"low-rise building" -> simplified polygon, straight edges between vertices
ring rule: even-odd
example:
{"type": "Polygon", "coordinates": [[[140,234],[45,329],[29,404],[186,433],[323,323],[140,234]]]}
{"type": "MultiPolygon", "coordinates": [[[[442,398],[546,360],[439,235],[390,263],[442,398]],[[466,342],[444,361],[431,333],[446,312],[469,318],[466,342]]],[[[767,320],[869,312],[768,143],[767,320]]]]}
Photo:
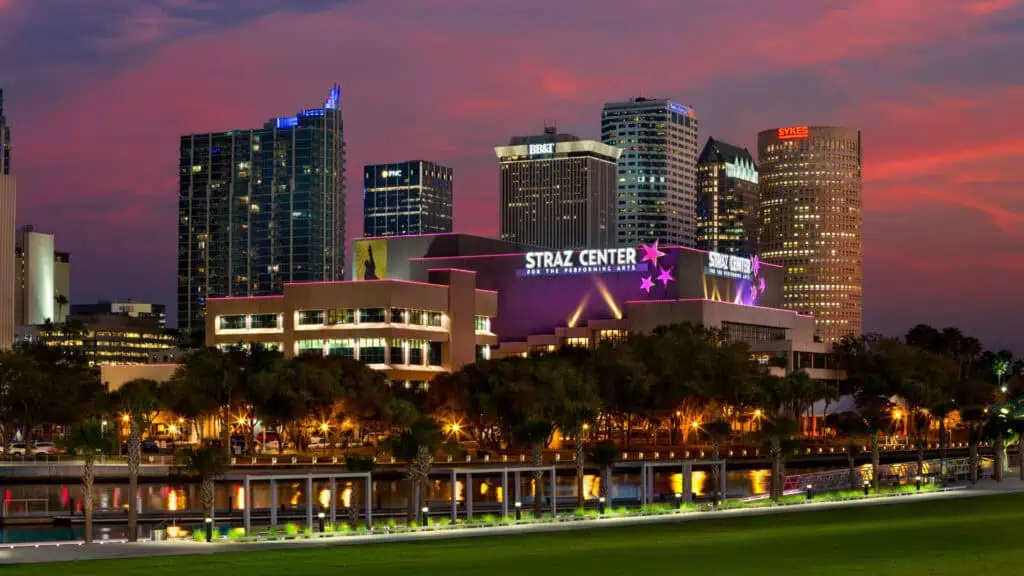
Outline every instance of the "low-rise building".
{"type": "Polygon", "coordinates": [[[359,360],[373,368],[384,372],[388,381],[413,386],[428,382],[439,373],[452,371],[481,357],[488,357],[491,347],[497,344],[497,337],[489,328],[497,310],[497,292],[477,288],[476,272],[441,267],[429,270],[423,281],[388,279],[284,284],[282,295],[244,298],[212,298],[207,301],[206,344],[219,347],[261,345],[281,350],[288,358],[303,354],[343,356],[359,360]]]}

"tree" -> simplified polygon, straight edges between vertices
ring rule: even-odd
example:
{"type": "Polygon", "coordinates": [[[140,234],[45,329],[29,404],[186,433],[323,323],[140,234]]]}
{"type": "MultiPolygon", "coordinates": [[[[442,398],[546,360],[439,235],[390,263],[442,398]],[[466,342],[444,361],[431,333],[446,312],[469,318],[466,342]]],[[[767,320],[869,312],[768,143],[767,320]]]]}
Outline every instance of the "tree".
{"type": "Polygon", "coordinates": [[[994,466],[994,479],[1000,483],[1004,478],[1004,472],[1006,468],[1006,459],[1005,442],[1014,436],[1014,428],[1007,416],[1002,410],[986,412],[986,417],[981,427],[981,438],[993,442],[994,466]]]}
{"type": "MultiPolygon", "coordinates": [[[[732,432],[732,428],[729,422],[723,419],[719,418],[705,424],[702,427],[703,432],[708,436],[712,443],[712,460],[716,461],[720,459],[720,446],[722,442],[728,440],[732,432]]],[[[720,468],[717,464],[712,467],[712,483],[715,488],[716,494],[721,484],[720,468]]]]}
{"type": "Polygon", "coordinates": [[[557,390],[551,397],[555,424],[564,436],[571,436],[574,441],[575,456],[576,486],[579,508],[585,508],[584,479],[586,448],[585,438],[595,423],[600,407],[600,399],[598,395],[593,367],[592,357],[589,350],[576,347],[568,347],[561,350],[555,355],[537,360],[555,364],[555,376],[558,380],[557,390]]]}
{"type": "Polygon", "coordinates": [[[214,520],[214,485],[216,478],[223,475],[229,466],[229,458],[223,451],[214,447],[202,447],[200,448],[188,449],[178,454],[181,462],[189,473],[198,477],[200,484],[201,500],[203,508],[204,519],[214,520]]]}
{"type": "MultiPolygon", "coordinates": [[[[521,423],[513,430],[513,437],[516,444],[529,447],[531,454],[531,464],[535,469],[532,474],[534,481],[534,516],[539,519],[543,514],[543,504],[544,486],[543,471],[539,469],[543,464],[543,449],[549,440],[553,430],[551,422],[545,419],[536,418],[521,423]]],[[[552,490],[557,489],[553,485],[552,490]]]]}
{"type": "Polygon", "coordinates": [[[66,295],[61,294],[57,293],[59,294],[55,294],[54,302],[57,307],[58,313],[59,316],[63,317],[63,313],[66,306],[68,305],[69,301],[66,295]]]}
{"type": "Polygon", "coordinates": [[[234,412],[246,406],[245,383],[242,371],[246,361],[245,349],[237,348],[226,351],[210,347],[203,347],[188,355],[172,377],[171,390],[180,391],[187,400],[186,407],[198,416],[218,416],[221,424],[221,447],[226,457],[230,458],[231,450],[231,429],[234,412]]]}
{"type": "Polygon", "coordinates": [[[138,507],[136,501],[138,497],[138,480],[141,461],[142,432],[148,431],[159,407],[159,384],[153,380],[143,379],[135,379],[126,383],[112,394],[111,400],[115,408],[121,411],[129,426],[127,449],[129,478],[129,495],[128,539],[133,542],[137,540],[138,507]]]}
{"type": "Polygon", "coordinates": [[[606,413],[607,438],[612,439],[612,416],[625,423],[623,430],[625,448],[629,449],[633,416],[639,412],[647,401],[651,385],[647,374],[646,367],[637,350],[641,345],[643,335],[633,334],[626,341],[617,343],[602,341],[594,350],[594,366],[599,396],[606,413]]]}
{"type": "Polygon", "coordinates": [[[611,504],[609,491],[610,477],[610,472],[617,462],[620,454],[619,448],[612,441],[606,441],[595,444],[590,448],[588,458],[593,464],[599,468],[601,476],[599,484],[600,497],[605,498],[608,503],[611,504]]]}
{"type": "MultiPolygon", "coordinates": [[[[365,472],[372,473],[376,465],[375,459],[371,457],[355,455],[347,455],[345,458],[346,469],[350,472],[365,472]]],[[[350,497],[349,506],[349,519],[354,528],[357,525],[360,506],[359,493],[353,485],[350,497]]],[[[371,499],[371,485],[368,480],[363,486],[366,499],[371,499]]]]}
{"type": "Polygon", "coordinates": [[[842,437],[848,465],[848,482],[851,489],[858,489],[858,478],[856,466],[856,458],[860,451],[863,439],[870,431],[862,416],[853,412],[846,412],[828,416],[829,425],[842,437]]]}
{"type": "Polygon", "coordinates": [[[387,413],[392,423],[397,425],[402,429],[397,434],[393,434],[389,441],[392,453],[397,459],[404,460],[407,464],[406,478],[408,485],[408,523],[414,525],[418,516],[417,501],[426,502],[429,474],[434,460],[434,456],[442,442],[442,434],[439,426],[433,419],[423,416],[415,406],[407,400],[395,399],[388,406],[387,413]]]}
{"type": "Polygon", "coordinates": [[[93,540],[93,514],[95,498],[95,472],[94,467],[97,457],[111,452],[112,444],[109,437],[105,436],[102,423],[92,419],[82,421],[70,426],[60,443],[68,452],[82,458],[82,503],[85,519],[85,544],[91,544],[93,540]]]}
{"type": "MultiPolygon", "coordinates": [[[[927,351],[908,348],[909,376],[897,382],[898,388],[894,391],[905,403],[908,421],[912,424],[910,432],[917,454],[918,474],[924,474],[924,452],[927,445],[927,434],[932,422],[936,417],[936,410],[941,413],[945,410],[952,395],[953,386],[956,375],[956,367],[950,360],[927,351]]],[[[944,428],[944,422],[940,422],[940,428],[944,428]]]]}

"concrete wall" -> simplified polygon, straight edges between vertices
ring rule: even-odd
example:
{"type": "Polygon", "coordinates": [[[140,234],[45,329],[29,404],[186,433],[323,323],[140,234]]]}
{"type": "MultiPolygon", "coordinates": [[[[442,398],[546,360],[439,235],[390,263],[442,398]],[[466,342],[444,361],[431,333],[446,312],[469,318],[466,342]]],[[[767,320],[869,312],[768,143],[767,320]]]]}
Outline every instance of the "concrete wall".
{"type": "Polygon", "coordinates": [[[159,382],[164,382],[169,380],[179,366],[178,364],[142,364],[138,365],[100,365],[101,382],[108,386],[109,391],[117,390],[127,382],[136,379],[149,379],[159,382]]]}

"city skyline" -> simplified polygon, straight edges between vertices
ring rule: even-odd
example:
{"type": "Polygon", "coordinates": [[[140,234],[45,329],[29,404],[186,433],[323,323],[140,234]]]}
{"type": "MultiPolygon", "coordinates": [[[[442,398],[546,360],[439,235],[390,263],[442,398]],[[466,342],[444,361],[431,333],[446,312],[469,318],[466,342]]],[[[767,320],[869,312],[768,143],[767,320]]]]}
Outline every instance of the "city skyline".
{"type": "MultiPolygon", "coordinates": [[[[557,6],[538,34],[552,33],[543,50],[524,45],[516,53],[500,52],[498,66],[487,51],[509,42],[527,23],[498,1],[489,13],[470,9],[445,23],[456,42],[427,33],[381,49],[378,58],[336,58],[373,38],[373,22],[390,7],[406,6],[388,28],[419,29],[433,11],[400,2],[361,3],[316,2],[308,13],[274,12],[265,1],[243,22],[230,9],[187,9],[142,2],[143,8],[108,7],[44,22],[38,9],[18,0],[0,3],[0,36],[29,51],[31,37],[45,38],[53,47],[17,61],[0,58],[7,120],[16,135],[20,225],[33,222],[58,235],[58,249],[74,248],[76,302],[119,293],[170,305],[174,300],[175,150],[179,134],[237,128],[300,106],[335,81],[342,83],[349,145],[349,191],[361,165],[374,158],[431,157],[460,173],[460,196],[456,206],[457,231],[497,235],[497,176],[492,147],[546,119],[583,138],[598,138],[600,105],[638,93],[692,104],[701,121],[700,142],[712,135],[754,150],[757,131],[784,125],[834,124],[859,126],[864,138],[865,330],[900,334],[919,321],[957,326],[993,347],[1024,348],[1024,336],[1003,319],[1024,276],[1024,199],[1013,195],[1022,183],[1014,167],[1024,156],[1024,142],[1003,115],[1024,100],[1024,91],[1009,78],[1014,50],[1020,51],[1024,11],[1020,2],[946,2],[925,11],[923,2],[864,2],[848,9],[804,9],[797,3],[780,3],[782,8],[751,7],[740,13],[699,2],[677,7],[651,2],[637,11],[692,10],[693,39],[678,33],[671,17],[651,18],[652,28],[581,61],[555,50],[615,29],[614,5],[599,2],[581,21],[573,1],[557,6]],[[310,71],[265,88],[251,89],[260,67],[231,65],[270,29],[296,45],[289,57],[308,52],[310,71]],[[695,53],[728,23],[733,47],[661,77],[654,76],[655,61],[627,73],[623,64],[659,42],[671,42],[676,56],[695,53]],[[411,97],[404,90],[380,90],[402,71],[418,74],[420,67],[436,84],[411,97]],[[185,87],[180,81],[194,58],[206,59],[212,72],[185,87]],[[95,20],[88,33],[51,40],[58,29],[95,20]],[[555,32],[570,22],[581,29],[562,41],[555,32]],[[457,62],[440,68],[423,64],[457,56],[457,62]],[[96,136],[112,132],[109,147],[95,146],[96,136]],[[510,69],[518,73],[499,78],[486,70],[510,69]],[[951,34],[958,38],[956,51],[944,44],[951,34]],[[55,139],[52,135],[67,125],[76,129],[55,139]],[[338,26],[352,34],[329,35],[338,26]],[[322,42],[332,49],[311,51],[322,42]],[[741,54],[758,54],[745,63],[741,54]]],[[[348,194],[348,231],[360,230],[361,198],[348,194]]]]}

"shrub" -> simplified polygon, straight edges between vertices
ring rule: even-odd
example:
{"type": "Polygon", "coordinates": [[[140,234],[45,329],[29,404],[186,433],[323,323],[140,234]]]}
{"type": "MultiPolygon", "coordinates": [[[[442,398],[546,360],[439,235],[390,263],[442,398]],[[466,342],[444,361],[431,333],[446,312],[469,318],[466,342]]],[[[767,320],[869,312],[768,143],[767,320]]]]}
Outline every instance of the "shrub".
{"type": "Polygon", "coordinates": [[[287,523],[285,526],[285,534],[291,536],[297,535],[299,532],[299,528],[297,524],[291,523],[287,523]]]}
{"type": "Polygon", "coordinates": [[[195,542],[205,542],[205,532],[202,527],[192,530],[192,537],[195,542]]]}
{"type": "Polygon", "coordinates": [[[246,536],[246,532],[244,527],[236,527],[228,529],[227,538],[234,539],[241,538],[246,536]]]}

